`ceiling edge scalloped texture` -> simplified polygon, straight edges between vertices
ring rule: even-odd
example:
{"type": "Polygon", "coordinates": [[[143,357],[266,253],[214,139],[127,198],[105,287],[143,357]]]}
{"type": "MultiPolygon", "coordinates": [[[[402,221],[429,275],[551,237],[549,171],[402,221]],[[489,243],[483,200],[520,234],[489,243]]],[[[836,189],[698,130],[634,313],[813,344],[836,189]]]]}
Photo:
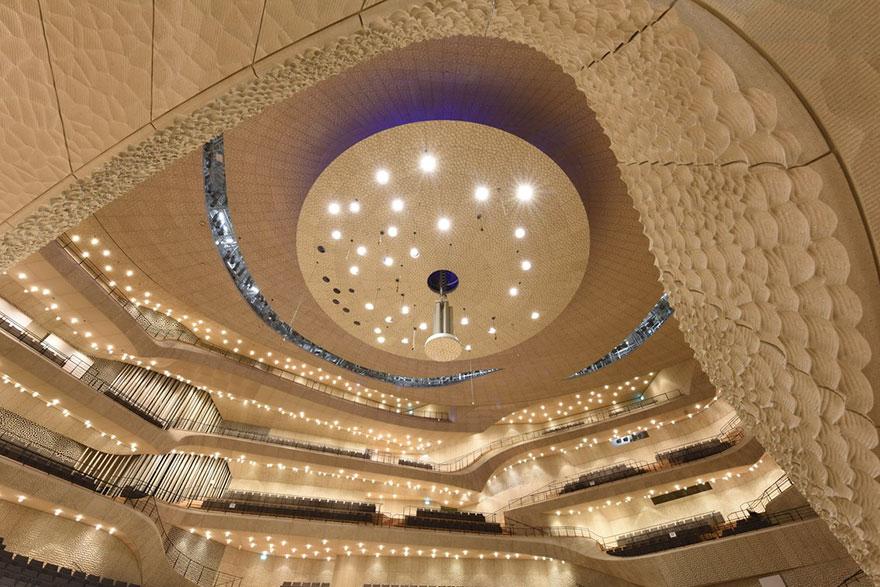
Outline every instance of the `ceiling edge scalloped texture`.
{"type": "Polygon", "coordinates": [[[775,98],[758,88],[740,89],[731,70],[716,53],[701,47],[693,31],[679,23],[674,9],[661,18],[646,0],[606,2],[601,7],[585,4],[574,10],[563,3],[496,1],[490,17],[490,0],[432,2],[373,21],[371,31],[359,31],[323,50],[311,50],[265,76],[239,88],[111,160],[104,168],[74,185],[0,239],[0,258],[5,268],[191,150],[266,107],[374,55],[421,40],[460,35],[486,35],[522,42],[550,56],[578,81],[605,128],[651,243],[651,248],[683,330],[707,374],[863,568],[880,580],[880,492],[876,426],[866,414],[874,401],[871,386],[861,371],[870,358],[870,347],[857,329],[862,304],[846,283],[849,270],[848,254],[831,234],[837,222],[834,213],[817,198],[823,177],[808,167],[788,168],[800,145],[793,136],[775,130],[775,98]]]}

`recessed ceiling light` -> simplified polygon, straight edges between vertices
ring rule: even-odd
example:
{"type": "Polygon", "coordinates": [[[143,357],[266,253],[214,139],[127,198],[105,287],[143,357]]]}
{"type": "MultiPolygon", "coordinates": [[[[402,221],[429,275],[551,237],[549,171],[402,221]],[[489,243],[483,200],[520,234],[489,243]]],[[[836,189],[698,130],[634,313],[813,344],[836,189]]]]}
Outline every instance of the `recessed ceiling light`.
{"type": "Polygon", "coordinates": [[[442,217],[438,220],[437,225],[438,229],[444,231],[448,230],[451,226],[451,222],[447,217],[442,217]]]}
{"type": "Polygon", "coordinates": [[[374,304],[370,302],[368,302],[365,304],[365,308],[368,310],[373,310],[374,308],[374,304]]]}
{"type": "Polygon", "coordinates": [[[383,185],[389,183],[390,175],[388,171],[384,169],[380,169],[376,171],[375,178],[378,183],[383,185]]]}
{"type": "Polygon", "coordinates": [[[409,314],[410,309],[409,306],[405,305],[404,304],[401,308],[401,313],[405,315],[409,314]]]}
{"type": "Polygon", "coordinates": [[[78,235],[73,235],[71,238],[73,242],[79,242],[80,240],[80,236],[78,235]]]}
{"type": "Polygon", "coordinates": [[[401,343],[406,344],[408,344],[409,340],[408,338],[402,338],[401,341],[401,343]]]}
{"type": "Polygon", "coordinates": [[[352,275],[357,275],[359,272],[359,268],[356,266],[351,266],[349,270],[352,275]]]}
{"type": "Polygon", "coordinates": [[[391,323],[392,321],[392,317],[390,316],[386,316],[385,318],[385,322],[387,323],[391,323]]]}
{"type": "Polygon", "coordinates": [[[332,238],[336,240],[338,240],[342,238],[342,233],[338,230],[333,230],[331,233],[332,238]]]}
{"type": "Polygon", "coordinates": [[[381,328],[377,327],[375,328],[374,329],[374,333],[379,334],[381,334],[382,331],[381,328]]]}
{"type": "Polygon", "coordinates": [[[412,247],[410,250],[410,256],[415,259],[419,257],[420,256],[420,252],[419,251],[416,247],[412,247]]]}
{"type": "Polygon", "coordinates": [[[536,320],[540,317],[540,314],[537,312],[532,312],[531,315],[531,319],[536,320]]]}
{"type": "Polygon", "coordinates": [[[339,204],[335,202],[333,202],[328,205],[328,212],[331,214],[335,215],[339,213],[341,208],[339,204]]]}
{"type": "Polygon", "coordinates": [[[424,331],[425,330],[427,329],[427,324],[423,322],[419,324],[419,329],[424,331]]]}
{"type": "Polygon", "coordinates": [[[515,287],[511,287],[509,291],[509,294],[512,296],[517,296],[519,292],[519,290],[515,287]]]}
{"type": "Polygon", "coordinates": [[[466,316],[461,318],[460,323],[462,325],[467,325],[469,324],[469,320],[466,316]]]}
{"type": "Polygon", "coordinates": [[[387,232],[390,237],[396,237],[398,234],[398,229],[394,226],[390,226],[392,227],[389,227],[387,232]]]}
{"type": "Polygon", "coordinates": [[[404,203],[402,199],[398,198],[392,200],[391,205],[392,210],[396,212],[401,212],[404,208],[404,203]]]}
{"type": "Polygon", "coordinates": [[[428,153],[424,153],[421,158],[419,164],[422,171],[427,172],[431,172],[435,171],[437,164],[436,158],[432,155],[428,153]]]}
{"type": "Polygon", "coordinates": [[[515,237],[520,239],[524,237],[526,233],[525,229],[521,227],[519,227],[515,229],[514,233],[515,237]]]}
{"type": "Polygon", "coordinates": [[[527,201],[531,200],[534,194],[534,191],[532,186],[528,184],[520,184],[517,188],[516,193],[516,197],[521,201],[527,201]]]}
{"type": "Polygon", "coordinates": [[[359,202],[355,201],[350,203],[348,208],[351,213],[358,213],[360,210],[360,206],[359,202]]]}
{"type": "Polygon", "coordinates": [[[493,326],[489,328],[488,331],[489,334],[495,334],[497,331],[495,327],[493,326]]]}
{"type": "Polygon", "coordinates": [[[471,351],[472,347],[469,344],[465,346],[465,350],[467,351],[471,351]]]}
{"type": "Polygon", "coordinates": [[[99,243],[99,239],[97,238],[92,238],[90,242],[91,242],[92,245],[96,245],[99,243]]]}
{"type": "Polygon", "coordinates": [[[380,344],[385,342],[385,337],[381,336],[378,336],[377,338],[377,342],[381,343],[380,344]]]}
{"type": "Polygon", "coordinates": [[[527,271],[531,269],[532,265],[530,261],[526,260],[522,261],[521,266],[522,270],[527,271]]]}
{"type": "Polygon", "coordinates": [[[393,258],[386,256],[387,257],[383,257],[382,262],[385,266],[389,266],[390,267],[393,263],[393,258]]]}
{"type": "Polygon", "coordinates": [[[28,276],[24,273],[19,273],[18,276],[19,279],[26,279],[27,277],[28,276]]]}
{"type": "Polygon", "coordinates": [[[362,256],[366,255],[367,251],[366,247],[361,245],[357,247],[356,251],[358,255],[362,256]]]}
{"type": "Polygon", "coordinates": [[[475,198],[479,201],[486,201],[489,197],[490,192],[488,188],[484,186],[478,186],[475,190],[475,198]]]}

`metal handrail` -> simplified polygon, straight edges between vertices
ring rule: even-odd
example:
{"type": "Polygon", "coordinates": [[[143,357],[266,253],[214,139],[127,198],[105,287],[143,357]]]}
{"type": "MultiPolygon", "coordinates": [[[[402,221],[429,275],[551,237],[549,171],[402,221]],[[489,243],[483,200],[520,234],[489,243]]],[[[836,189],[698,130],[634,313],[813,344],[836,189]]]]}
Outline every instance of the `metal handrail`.
{"type": "MultiPolygon", "coordinates": [[[[624,461],[572,474],[561,480],[553,482],[542,488],[528,495],[509,501],[506,508],[510,509],[541,502],[563,495],[580,492],[619,479],[611,479],[612,475],[610,470],[604,481],[602,477],[595,479],[596,484],[570,491],[564,491],[565,487],[570,483],[578,481],[581,477],[619,465],[628,465],[636,472],[626,478],[647,473],[679,467],[688,463],[677,463],[659,459],[650,463],[629,459],[624,461]]],[[[680,448],[699,444],[715,438],[731,443],[724,451],[740,443],[745,436],[744,431],[739,427],[734,429],[683,445],[680,448]]],[[[719,453],[713,453],[708,455],[702,455],[696,458],[704,458],[719,453]]]]}
{"type": "Polygon", "coordinates": [[[742,513],[747,514],[750,512],[765,511],[767,506],[771,500],[779,495],[792,486],[790,479],[785,473],[778,478],[769,486],[756,498],[747,502],[742,503],[739,512],[730,515],[742,513]]]}
{"type": "Polygon", "coordinates": [[[410,408],[401,408],[345,391],[269,365],[204,341],[184,327],[181,331],[159,328],[153,325],[145,314],[139,309],[139,305],[131,302],[126,294],[110,283],[114,281],[108,277],[89,259],[82,256],[82,251],[63,233],[58,240],[65,252],[97,282],[107,294],[135,319],[138,324],[149,336],[162,340],[170,340],[189,344],[278,377],[291,381],[322,393],[348,401],[374,408],[414,417],[445,422],[450,421],[448,412],[421,410],[410,408]]]}

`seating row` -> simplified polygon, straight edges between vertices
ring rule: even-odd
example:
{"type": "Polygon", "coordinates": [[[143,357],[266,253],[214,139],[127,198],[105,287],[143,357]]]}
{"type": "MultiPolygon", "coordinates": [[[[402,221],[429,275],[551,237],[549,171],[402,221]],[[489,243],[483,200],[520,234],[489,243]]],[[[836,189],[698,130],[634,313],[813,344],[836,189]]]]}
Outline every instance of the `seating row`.
{"type": "Polygon", "coordinates": [[[15,554],[7,550],[5,545],[0,537],[0,586],[7,587],[23,585],[43,587],[141,587],[137,585],[89,574],[24,556],[15,554]]]}
{"type": "Polygon", "coordinates": [[[733,445],[728,441],[723,441],[719,438],[713,438],[704,441],[656,454],[655,456],[658,462],[665,462],[671,465],[679,465],[713,455],[724,451],[733,445]]]}
{"type": "Polygon", "coordinates": [[[376,513],[377,509],[376,504],[361,502],[342,501],[329,499],[305,497],[290,495],[275,495],[256,492],[251,492],[235,490],[228,490],[223,493],[223,498],[232,500],[245,501],[256,504],[275,505],[284,505],[337,510],[376,513]]]}
{"type": "Polygon", "coordinates": [[[239,502],[217,499],[210,499],[202,502],[201,509],[227,513],[235,513],[262,516],[269,516],[314,519],[370,524],[374,523],[375,513],[366,512],[313,508],[294,505],[282,505],[260,504],[248,502],[239,502]]]}
{"type": "Polygon", "coordinates": [[[418,508],[416,516],[420,517],[469,521],[486,522],[485,515],[477,512],[465,512],[447,509],[432,509],[418,508]]]}
{"type": "Polygon", "coordinates": [[[433,464],[427,462],[421,461],[412,460],[403,458],[398,459],[398,465],[420,468],[429,470],[433,470],[434,468],[433,464]]]}
{"type": "Polygon", "coordinates": [[[326,582],[302,582],[298,581],[294,582],[285,581],[281,587],[330,587],[330,583],[326,582]]]}
{"type": "Polygon", "coordinates": [[[485,533],[496,534],[502,534],[503,530],[499,523],[492,522],[466,521],[451,519],[414,516],[405,516],[405,526],[410,527],[465,532],[485,533]]]}
{"type": "Polygon", "coordinates": [[[576,479],[565,484],[559,494],[564,494],[634,476],[644,473],[644,469],[640,467],[635,467],[630,464],[618,464],[587,472],[576,479]]]}

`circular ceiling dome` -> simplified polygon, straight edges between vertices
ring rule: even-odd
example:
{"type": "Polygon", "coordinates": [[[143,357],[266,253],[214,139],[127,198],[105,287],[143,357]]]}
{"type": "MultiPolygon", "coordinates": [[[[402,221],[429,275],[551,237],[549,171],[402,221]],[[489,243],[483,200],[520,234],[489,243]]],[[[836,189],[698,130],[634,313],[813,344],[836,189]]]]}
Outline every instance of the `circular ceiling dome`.
{"type": "Polygon", "coordinates": [[[326,167],[311,188],[302,206],[296,233],[297,253],[304,280],[317,303],[335,322],[362,341],[378,349],[409,358],[429,360],[423,345],[431,333],[433,308],[437,295],[426,286],[426,277],[439,268],[447,268],[459,276],[462,284],[448,299],[455,312],[454,329],[465,350],[462,359],[489,355],[519,344],[543,329],[567,306],[584,277],[589,253],[589,229],[584,203],[564,172],[539,149],[511,134],[483,125],[457,121],[428,121],[398,126],[371,136],[350,147],[326,167]]]}

